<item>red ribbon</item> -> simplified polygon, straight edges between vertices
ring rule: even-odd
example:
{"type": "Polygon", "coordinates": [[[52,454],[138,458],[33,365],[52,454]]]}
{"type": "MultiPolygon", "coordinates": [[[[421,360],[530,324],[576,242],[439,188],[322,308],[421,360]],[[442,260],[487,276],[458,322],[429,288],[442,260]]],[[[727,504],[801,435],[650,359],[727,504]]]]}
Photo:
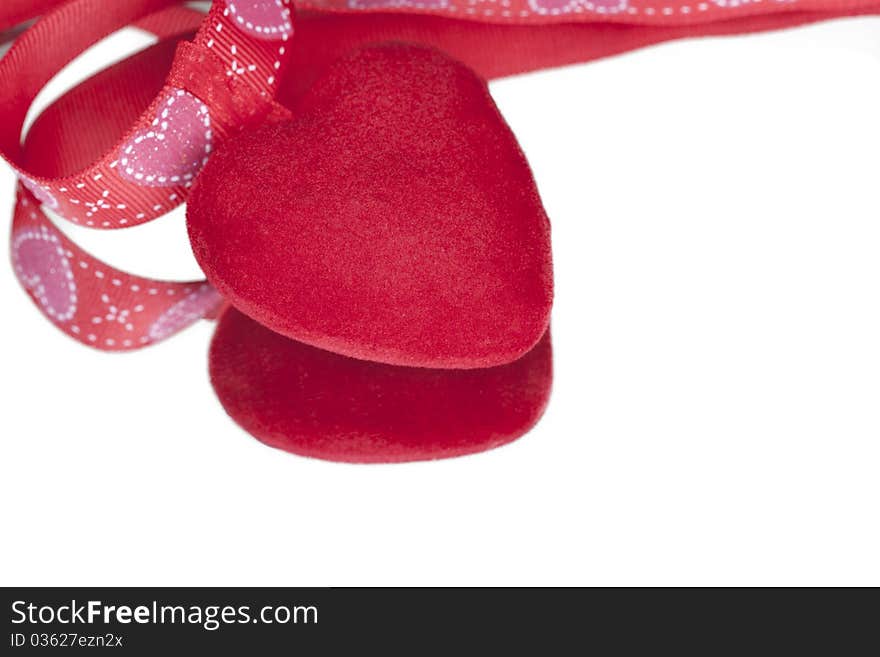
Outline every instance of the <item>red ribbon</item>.
{"type": "Polygon", "coordinates": [[[200,318],[215,313],[222,300],[206,282],[170,283],[131,276],[97,261],[63,236],[35,206],[42,204],[67,221],[95,228],[123,228],[151,221],[182,203],[196,175],[218,142],[250,125],[290,114],[274,102],[274,95],[289,56],[287,46],[292,30],[292,17],[286,2],[275,2],[275,11],[254,15],[262,24],[233,11],[235,3],[216,2],[206,18],[176,7],[172,0],[138,0],[108,5],[101,0],[72,0],[41,19],[18,40],[0,63],[0,96],[7,100],[6,120],[0,128],[0,152],[19,173],[21,182],[13,224],[12,255],[17,276],[47,317],[69,335],[90,346],[111,350],[135,349],[165,338],[200,318]],[[150,67],[114,74],[115,70],[132,68],[126,61],[60,99],[36,121],[23,146],[18,145],[24,119],[35,97],[56,72],[87,47],[116,30],[133,22],[164,39],[146,58],[162,59],[162,50],[190,32],[201,18],[201,27],[192,41],[181,42],[164,85],[157,80],[162,72],[150,67]],[[125,100],[113,108],[95,102],[105,81],[125,100]],[[142,88],[160,88],[145,112],[136,115],[142,88]],[[112,135],[119,123],[132,125],[121,137],[112,135]],[[71,138],[70,124],[90,127],[71,138]],[[67,38],[58,37],[68,26],[80,26],[67,38]]]}
{"type": "Polygon", "coordinates": [[[260,122],[287,118],[292,104],[329,61],[359,45],[377,41],[404,40],[434,45],[451,53],[488,78],[597,58],[670,39],[766,30],[836,17],[877,12],[880,0],[372,0],[318,0],[297,3],[303,10],[295,25],[289,0],[215,0],[207,17],[181,7],[176,0],[6,0],[0,11],[0,32],[40,15],[44,16],[20,36],[0,62],[0,95],[4,120],[0,124],[0,153],[21,176],[11,238],[16,275],[46,316],[65,332],[87,345],[109,350],[132,349],[159,341],[204,316],[214,314],[222,301],[206,282],[168,283],[131,276],[97,261],[63,236],[37,207],[42,204],[67,221],[98,229],[121,229],[154,220],[184,202],[191,183],[217,143],[260,122]],[[56,73],[85,49],[119,29],[132,23],[159,36],[161,44],[105,71],[53,104],[36,122],[22,145],[24,119],[37,94],[56,73]],[[295,74],[282,79],[289,64],[295,74]]]}

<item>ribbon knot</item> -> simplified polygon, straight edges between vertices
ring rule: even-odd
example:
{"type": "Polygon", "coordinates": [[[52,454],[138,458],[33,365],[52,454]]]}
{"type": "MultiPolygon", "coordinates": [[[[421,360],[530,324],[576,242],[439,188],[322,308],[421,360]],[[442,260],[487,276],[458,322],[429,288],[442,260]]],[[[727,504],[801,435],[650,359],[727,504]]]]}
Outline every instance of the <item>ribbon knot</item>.
{"type": "Polygon", "coordinates": [[[209,108],[214,128],[220,137],[224,137],[249,129],[266,122],[274,122],[290,118],[292,112],[279,104],[265,91],[257,92],[239,76],[232,73],[226,65],[208,48],[198,43],[183,42],[178,45],[168,81],[172,86],[185,90],[200,100],[209,108]]]}

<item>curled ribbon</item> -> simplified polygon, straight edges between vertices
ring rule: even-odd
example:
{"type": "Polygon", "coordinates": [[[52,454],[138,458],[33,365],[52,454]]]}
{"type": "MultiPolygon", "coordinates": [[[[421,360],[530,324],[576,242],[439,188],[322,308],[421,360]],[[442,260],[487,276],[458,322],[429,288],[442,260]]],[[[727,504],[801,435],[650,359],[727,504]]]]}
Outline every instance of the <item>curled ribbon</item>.
{"type": "MultiPolygon", "coordinates": [[[[451,53],[488,78],[601,57],[669,39],[764,30],[845,15],[875,12],[880,5],[876,0],[774,0],[770,2],[664,0],[486,0],[315,0],[297,3],[303,12],[295,30],[289,0],[216,0],[205,17],[171,0],[137,0],[109,5],[101,0],[7,0],[0,12],[0,32],[44,13],[0,61],[0,95],[5,101],[5,119],[0,126],[0,153],[19,174],[21,187],[13,227],[13,254],[19,279],[51,321],[88,345],[108,349],[133,348],[153,342],[106,335],[101,325],[84,335],[81,325],[102,314],[104,303],[86,304],[85,300],[111,298],[111,307],[123,307],[129,300],[114,298],[114,291],[72,269],[79,305],[78,323],[44,302],[52,297],[50,278],[39,283],[41,264],[18,230],[31,231],[30,210],[21,206],[29,198],[70,222],[96,229],[120,229],[149,222],[182,204],[195,177],[215,146],[233,133],[267,121],[281,121],[328,62],[358,46],[390,38],[428,44],[451,53]],[[28,108],[47,81],[82,50],[129,23],[153,32],[168,46],[182,39],[165,82],[140,114],[111,97],[106,108],[93,101],[90,114],[80,114],[78,123],[93,125],[92,134],[68,135],[62,119],[73,103],[57,102],[37,121],[22,146],[20,136],[28,108]],[[297,74],[284,79],[284,71],[292,60],[297,74]]],[[[105,74],[75,92],[81,101],[99,98],[105,74]]],[[[136,93],[141,83],[128,72],[128,80],[115,79],[123,98],[136,93]]],[[[219,301],[215,293],[202,309],[194,300],[189,319],[214,312],[219,301]]],[[[40,219],[39,231],[64,240],[48,220],[40,219]]],[[[103,265],[113,281],[125,274],[103,265]]],[[[166,56],[158,65],[170,66],[166,56]]]]}
{"type": "Polygon", "coordinates": [[[549,228],[523,156],[488,96],[483,79],[593,59],[671,39],[751,32],[879,11],[880,0],[308,0],[295,20],[291,0],[214,0],[206,16],[180,6],[180,0],[8,0],[0,13],[0,33],[41,15],[0,61],[1,154],[19,175],[12,227],[12,260],[16,275],[42,313],[65,333],[90,347],[117,352],[158,343],[202,318],[221,318],[210,353],[213,384],[229,414],[263,442],[302,454],[347,461],[389,462],[455,456],[494,447],[519,437],[537,421],[548,399],[553,364],[547,327],[552,294],[549,228]],[[40,209],[42,205],[64,221],[99,230],[124,229],[154,220],[190,199],[189,230],[195,253],[211,281],[169,282],[133,276],[98,261],[65,237],[40,209]],[[52,104],[35,122],[22,143],[24,120],[37,94],[58,71],[89,46],[128,24],[156,34],[160,43],[99,73],[52,104]],[[269,170],[284,183],[304,183],[286,196],[280,219],[262,198],[259,175],[269,170]],[[471,68],[432,51],[385,46],[331,63],[360,46],[390,40],[435,46],[471,68]],[[352,187],[320,199],[315,178],[343,170],[352,187]],[[454,174],[407,196],[419,178],[445,156],[454,174]],[[368,108],[391,98],[400,102],[384,109],[397,123],[389,129],[368,108]],[[230,172],[253,201],[242,205],[222,175],[230,172]],[[430,197],[444,184],[452,211],[444,215],[430,197]],[[397,179],[376,185],[387,161],[396,165],[397,179]],[[250,150],[253,161],[242,164],[229,144],[250,150]],[[295,267],[288,259],[293,244],[301,255],[295,267]],[[254,245],[258,256],[236,253],[254,245]],[[398,198],[412,204],[401,213],[398,198]],[[70,125],[89,126],[72,135],[70,125]]]}
{"type": "Polygon", "coordinates": [[[216,145],[247,125],[288,115],[273,99],[287,60],[284,45],[292,34],[292,17],[287,5],[279,0],[274,14],[261,15],[266,24],[241,23],[242,13],[235,3],[216,2],[207,16],[178,7],[171,0],[146,0],[113,4],[110,10],[99,0],[76,0],[58,6],[19,38],[0,64],[0,92],[8,101],[7,120],[0,131],[0,151],[20,175],[20,185],[13,222],[12,255],[16,275],[46,316],[60,329],[86,345],[107,350],[137,349],[168,337],[201,318],[215,314],[223,300],[207,282],[173,283],[137,278],[97,261],[62,235],[36,207],[42,203],[65,221],[100,229],[115,229],[144,224],[182,204],[194,179],[216,145]],[[53,75],[89,45],[132,22],[163,39],[147,53],[102,72],[52,105],[38,118],[23,145],[18,144],[25,115],[38,92],[53,75]],[[164,84],[157,79],[179,39],[200,26],[192,41],[181,42],[164,84]],[[57,139],[71,117],[91,129],[73,139],[57,139]],[[67,39],[57,39],[59,27],[80,23],[82,16],[96,17],[67,39]],[[159,87],[145,112],[140,112],[143,90],[159,87]],[[132,126],[120,138],[113,135],[114,127],[127,122],[132,126]],[[106,88],[114,89],[128,104],[107,97],[106,88]],[[145,60],[154,66],[137,65],[145,60]]]}

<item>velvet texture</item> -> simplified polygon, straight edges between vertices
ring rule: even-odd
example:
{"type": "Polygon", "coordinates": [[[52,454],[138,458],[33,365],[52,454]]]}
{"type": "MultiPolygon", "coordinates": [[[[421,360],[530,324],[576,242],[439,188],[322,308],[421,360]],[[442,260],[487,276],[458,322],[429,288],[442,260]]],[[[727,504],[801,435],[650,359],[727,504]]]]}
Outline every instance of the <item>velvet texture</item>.
{"type": "Polygon", "coordinates": [[[548,399],[553,374],[549,332],[528,355],[511,364],[488,369],[438,370],[394,366],[343,357],[283,337],[231,308],[222,314],[210,350],[210,375],[217,394],[228,414],[241,426],[265,444],[301,455],[336,461],[363,463],[388,463],[444,458],[474,453],[506,444],[526,433],[542,415],[548,399]]]}
{"type": "Polygon", "coordinates": [[[194,252],[209,280],[241,311],[276,332],[311,345],[351,357],[397,365],[442,368],[485,368],[512,362],[528,352],[546,332],[552,300],[552,269],[549,225],[524,156],[489,95],[485,83],[468,68],[434,50],[414,46],[389,45],[361,50],[333,65],[294,109],[295,120],[250,131],[221,146],[201,173],[189,197],[188,226],[194,252]]]}

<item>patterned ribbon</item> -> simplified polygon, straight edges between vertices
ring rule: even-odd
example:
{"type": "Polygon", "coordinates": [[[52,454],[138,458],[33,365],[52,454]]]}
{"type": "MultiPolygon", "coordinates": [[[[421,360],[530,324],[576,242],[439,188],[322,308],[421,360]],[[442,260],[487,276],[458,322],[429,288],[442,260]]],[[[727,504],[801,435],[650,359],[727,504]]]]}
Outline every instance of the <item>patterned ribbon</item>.
{"type": "Polygon", "coordinates": [[[207,16],[174,7],[173,0],[135,0],[109,4],[102,0],[75,0],[58,6],[22,35],[0,63],[0,97],[4,98],[5,120],[0,127],[0,153],[20,175],[11,239],[13,265],[19,280],[45,315],[59,328],[82,343],[104,350],[128,350],[152,344],[217,311],[224,300],[204,281],[182,283],[157,281],[133,276],[98,261],[61,234],[38,208],[41,204],[66,221],[100,229],[115,229],[142,224],[162,216],[183,202],[193,181],[216,144],[249,125],[290,116],[273,98],[288,59],[287,44],[293,32],[293,16],[286,0],[257,3],[222,0],[215,2],[207,16]],[[38,118],[22,146],[20,137],[26,114],[39,91],[66,64],[92,44],[130,23],[151,31],[163,41],[143,57],[150,62],[174,54],[170,72],[151,102],[141,97],[143,88],[156,88],[157,68],[124,62],[65,95],[38,118]],[[176,42],[200,23],[194,39],[176,42]],[[138,116],[131,111],[146,101],[150,107],[138,116]],[[114,139],[126,122],[131,125],[121,138],[114,139]],[[71,125],[89,126],[81,132],[71,130],[71,125]]]}
{"type": "Polygon", "coordinates": [[[359,44],[394,39],[434,44],[466,62],[487,78],[597,58],[665,40],[692,36],[752,32],[841,16],[876,13],[880,0],[437,0],[297,0],[300,13],[295,22],[290,0],[215,0],[206,16],[182,7],[179,0],[4,0],[0,13],[0,32],[41,15],[0,61],[0,154],[19,174],[11,240],[14,271],[39,308],[61,330],[83,343],[104,350],[134,349],[160,341],[200,319],[215,315],[224,300],[205,281],[163,282],[129,275],[98,261],[63,236],[41,210],[41,204],[66,221],[96,229],[122,229],[152,221],[185,202],[191,184],[219,142],[255,124],[287,118],[299,95],[327,62],[359,44]],[[88,47],[128,24],[155,33],[160,44],[96,75],[55,102],[36,121],[22,144],[24,120],[37,94],[56,73],[88,47]],[[289,65],[296,74],[282,78],[289,65]]]}

